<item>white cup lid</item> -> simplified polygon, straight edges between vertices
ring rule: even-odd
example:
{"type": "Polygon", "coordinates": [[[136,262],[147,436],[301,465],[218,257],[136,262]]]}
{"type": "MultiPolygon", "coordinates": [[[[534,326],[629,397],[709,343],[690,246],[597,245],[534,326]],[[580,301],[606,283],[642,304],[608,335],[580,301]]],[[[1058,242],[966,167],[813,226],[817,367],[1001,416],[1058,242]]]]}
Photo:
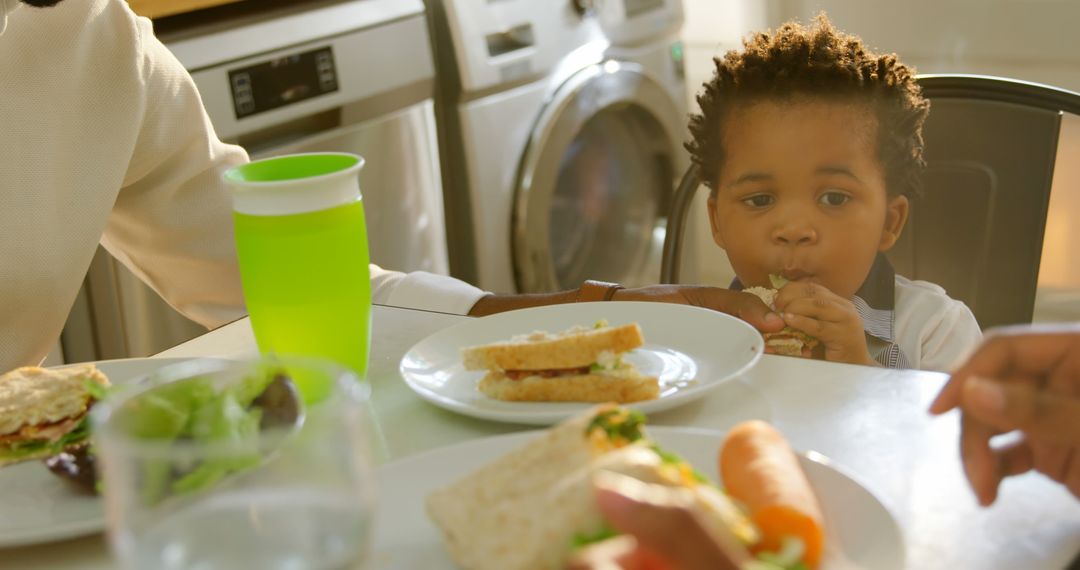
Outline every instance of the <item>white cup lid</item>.
{"type": "Polygon", "coordinates": [[[361,197],[357,175],[365,162],[363,156],[347,153],[305,153],[269,158],[234,167],[225,172],[223,178],[232,190],[234,212],[252,215],[286,215],[320,211],[356,201],[361,197]]]}

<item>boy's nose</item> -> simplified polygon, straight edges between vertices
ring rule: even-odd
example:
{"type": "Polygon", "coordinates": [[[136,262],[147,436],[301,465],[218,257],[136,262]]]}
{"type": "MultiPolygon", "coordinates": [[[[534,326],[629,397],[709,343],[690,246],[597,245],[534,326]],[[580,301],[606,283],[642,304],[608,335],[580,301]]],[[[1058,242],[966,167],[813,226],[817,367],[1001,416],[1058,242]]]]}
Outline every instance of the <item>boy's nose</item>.
{"type": "Polygon", "coordinates": [[[808,245],[817,242],[817,235],[816,231],[810,224],[804,223],[790,223],[776,229],[774,233],[774,241],[782,245],[808,245]]]}

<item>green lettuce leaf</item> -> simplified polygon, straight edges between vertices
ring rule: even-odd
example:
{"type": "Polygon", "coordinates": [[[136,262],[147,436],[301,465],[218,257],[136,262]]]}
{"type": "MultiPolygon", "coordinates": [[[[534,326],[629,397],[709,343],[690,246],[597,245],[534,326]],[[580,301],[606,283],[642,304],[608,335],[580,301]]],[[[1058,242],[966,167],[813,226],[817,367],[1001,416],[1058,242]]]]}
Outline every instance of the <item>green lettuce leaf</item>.
{"type": "Polygon", "coordinates": [[[603,522],[599,528],[592,532],[576,533],[571,540],[571,551],[575,551],[617,536],[621,533],[610,526],[607,522],[603,522]]]}
{"type": "Polygon", "coordinates": [[[0,448],[0,458],[7,460],[14,460],[26,458],[38,455],[54,455],[62,452],[69,447],[83,443],[88,439],[90,430],[89,419],[85,417],[75,428],[56,441],[35,440],[11,443],[0,448]]]}
{"type": "Polygon", "coordinates": [[[276,373],[268,372],[253,375],[219,390],[209,378],[197,377],[155,388],[132,399],[120,410],[119,425],[134,438],[161,442],[182,441],[213,446],[220,444],[229,450],[229,457],[212,458],[178,470],[176,465],[159,461],[148,461],[143,464],[141,497],[149,504],[154,504],[169,494],[192,493],[212,486],[231,474],[255,466],[260,462],[259,436],[262,409],[248,409],[274,379],[276,373]]]}
{"type": "Polygon", "coordinates": [[[95,400],[102,400],[106,398],[111,388],[92,380],[87,379],[83,381],[86,388],[91,397],[95,400]]]}
{"type": "Polygon", "coordinates": [[[594,429],[603,429],[610,439],[621,437],[630,442],[638,441],[644,437],[642,429],[646,421],[645,415],[638,410],[626,410],[621,407],[596,415],[585,430],[586,434],[592,433],[594,429]],[[614,419],[624,413],[628,413],[628,417],[624,421],[616,423],[614,419]]]}

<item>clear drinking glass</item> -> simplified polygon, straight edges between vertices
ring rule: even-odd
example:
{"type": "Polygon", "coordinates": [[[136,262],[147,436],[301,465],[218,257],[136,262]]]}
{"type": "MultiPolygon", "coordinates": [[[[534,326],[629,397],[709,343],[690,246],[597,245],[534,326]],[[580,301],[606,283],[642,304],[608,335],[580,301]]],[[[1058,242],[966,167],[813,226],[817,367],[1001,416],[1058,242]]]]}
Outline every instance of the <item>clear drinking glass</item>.
{"type": "Polygon", "coordinates": [[[110,543],[123,568],[153,569],[251,569],[270,570],[363,568],[368,551],[374,492],[370,468],[367,409],[369,388],[351,371],[324,360],[290,358],[243,362],[193,361],[163,369],[135,387],[112,394],[92,410],[96,450],[101,463],[110,543]],[[290,378],[297,375],[317,384],[329,397],[305,406],[290,378]]]}

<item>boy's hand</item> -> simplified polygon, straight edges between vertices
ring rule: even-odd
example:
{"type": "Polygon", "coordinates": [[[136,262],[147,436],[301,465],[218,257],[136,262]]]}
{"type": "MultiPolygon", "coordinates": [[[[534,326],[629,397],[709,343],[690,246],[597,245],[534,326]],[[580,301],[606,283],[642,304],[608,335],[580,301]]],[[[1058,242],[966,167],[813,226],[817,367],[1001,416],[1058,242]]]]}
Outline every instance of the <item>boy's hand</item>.
{"type": "Polygon", "coordinates": [[[826,361],[877,366],[868,351],[862,320],[852,302],[836,295],[824,286],[809,282],[791,282],[779,290],[774,303],[787,325],[817,338],[824,346],[826,361]]]}

